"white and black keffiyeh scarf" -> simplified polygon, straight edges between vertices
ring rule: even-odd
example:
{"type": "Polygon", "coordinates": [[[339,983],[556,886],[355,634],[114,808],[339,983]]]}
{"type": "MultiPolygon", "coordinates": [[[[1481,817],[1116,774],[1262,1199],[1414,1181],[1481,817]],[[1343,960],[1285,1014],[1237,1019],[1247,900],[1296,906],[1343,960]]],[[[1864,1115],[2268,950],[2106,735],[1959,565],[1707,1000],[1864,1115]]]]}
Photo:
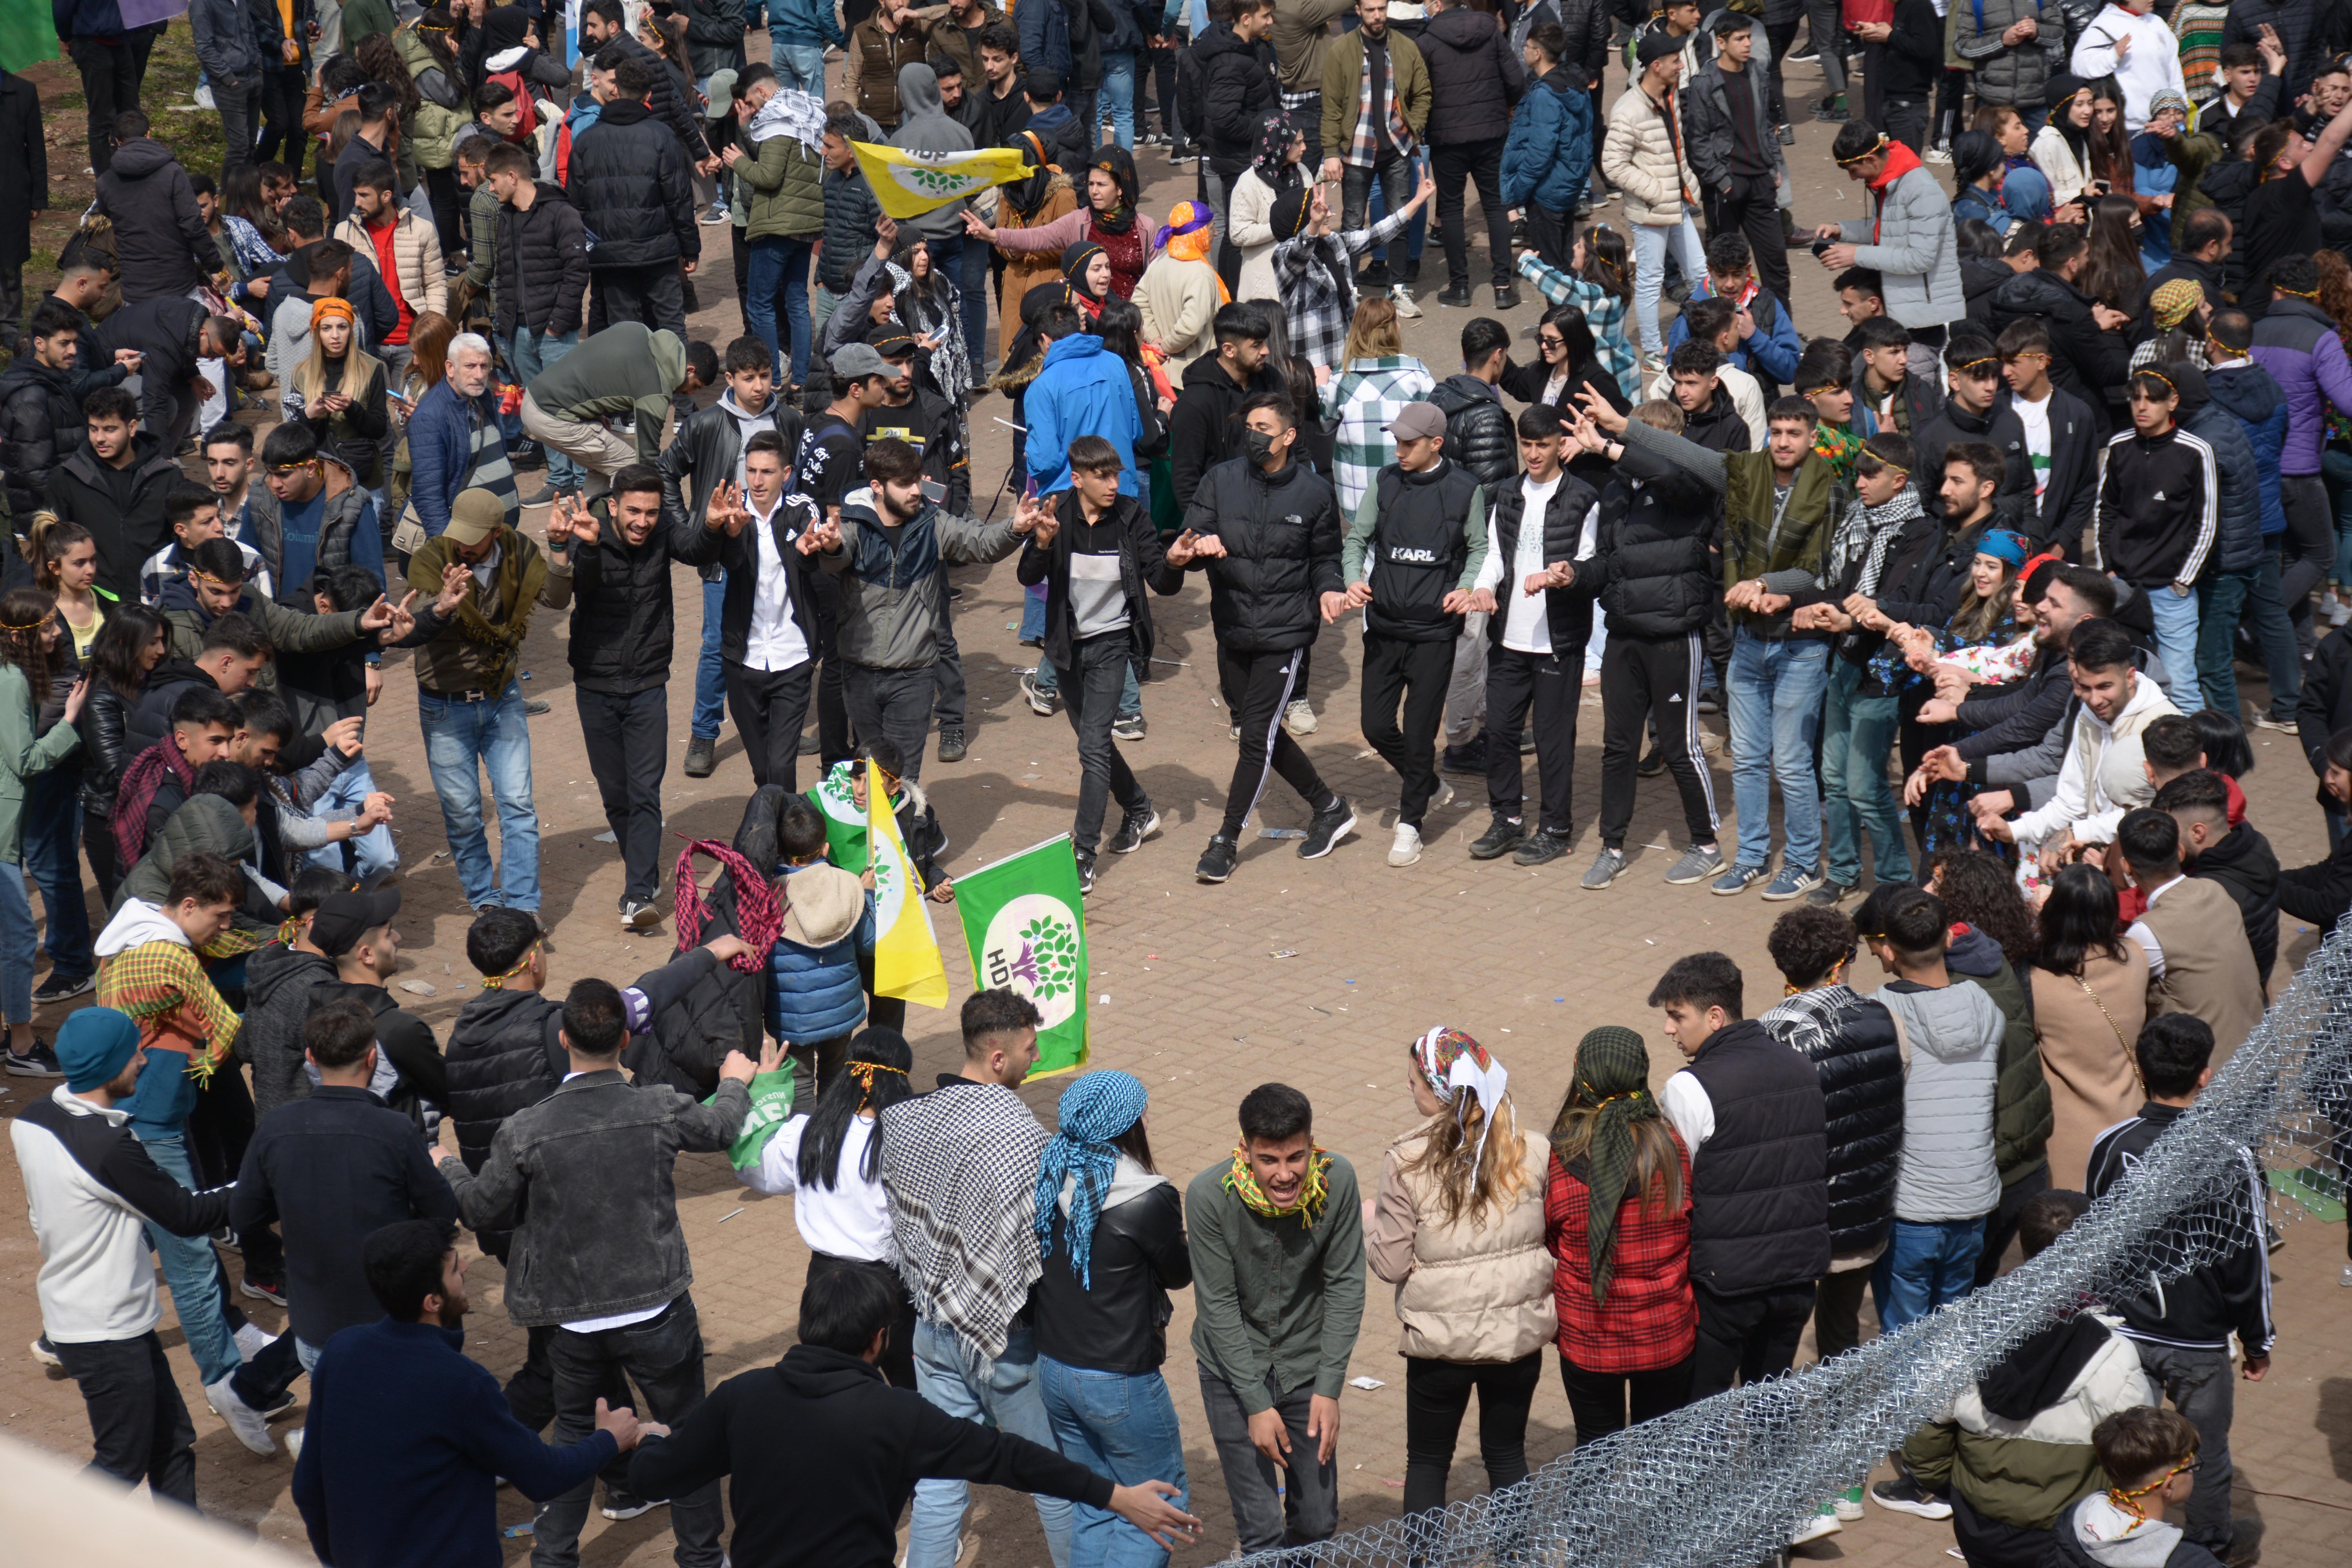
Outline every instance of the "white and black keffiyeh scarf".
{"type": "Polygon", "coordinates": [[[1852,988],[1841,984],[1796,992],[1763,1014],[1759,1020],[1773,1038],[1818,1062],[1844,1033],[1864,999],[1852,988]]]}
{"type": "Polygon", "coordinates": [[[1852,504],[1832,541],[1826,577],[1832,583],[1842,580],[1847,568],[1859,558],[1864,563],[1853,592],[1875,597],[1890,547],[1906,522],[1924,514],[1916,489],[1907,485],[1889,503],[1872,509],[1858,500],[1852,504]]]}
{"type": "Polygon", "coordinates": [[[1004,1350],[1009,1328],[1043,1268],[1034,1226],[1035,1184],[1049,1134],[1015,1092],[1000,1085],[956,1085],[894,1105],[884,1113],[881,1176],[888,1195],[901,1276],[921,1319],[947,1325],[976,1352],[992,1361],[1004,1350]]]}

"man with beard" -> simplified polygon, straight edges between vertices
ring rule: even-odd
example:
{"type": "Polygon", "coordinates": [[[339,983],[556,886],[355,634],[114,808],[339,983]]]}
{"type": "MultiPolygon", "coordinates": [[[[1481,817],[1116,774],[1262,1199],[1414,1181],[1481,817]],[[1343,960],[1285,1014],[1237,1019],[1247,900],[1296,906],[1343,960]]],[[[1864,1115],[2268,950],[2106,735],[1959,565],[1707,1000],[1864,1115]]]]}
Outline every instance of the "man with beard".
{"type": "MultiPolygon", "coordinates": [[[[866,340],[887,363],[893,377],[883,384],[883,405],[865,410],[857,423],[857,434],[866,444],[897,438],[911,447],[919,457],[926,496],[943,504],[950,514],[969,514],[971,496],[970,461],[958,411],[940,396],[919,386],[914,375],[918,342],[903,326],[888,323],[873,327],[866,340]]],[[[940,647],[936,670],[940,762],[961,762],[966,753],[967,686],[952,627],[951,603],[944,607],[940,625],[940,647]]]]}
{"type": "Polygon", "coordinates": [[[497,1549],[496,1493],[502,1477],[536,1502],[559,1496],[635,1447],[643,1431],[632,1410],[597,1402],[594,1431],[580,1442],[551,1448],[511,1415],[496,1378],[463,1353],[463,1320],[469,1304],[452,1221],[425,1217],[385,1226],[367,1237],[361,1255],[370,1289],[386,1314],[383,1321],[338,1334],[317,1364],[292,1493],[320,1561],[371,1565],[392,1559],[394,1541],[399,1561],[461,1562],[497,1549]]]}

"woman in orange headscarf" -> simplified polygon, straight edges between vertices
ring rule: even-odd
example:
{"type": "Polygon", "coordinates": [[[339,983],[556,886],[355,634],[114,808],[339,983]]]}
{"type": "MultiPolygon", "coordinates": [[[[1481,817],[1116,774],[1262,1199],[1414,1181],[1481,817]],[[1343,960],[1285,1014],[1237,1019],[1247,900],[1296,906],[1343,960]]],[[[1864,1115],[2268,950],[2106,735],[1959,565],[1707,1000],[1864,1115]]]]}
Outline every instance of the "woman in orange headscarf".
{"type": "MultiPolygon", "coordinates": [[[[1003,144],[1020,151],[1030,172],[1023,179],[1000,186],[995,227],[1000,230],[1034,228],[1047,225],[1075,210],[1078,204],[1070,178],[1047,160],[1042,140],[1035,132],[1024,131],[1003,144]]],[[[1036,285],[1061,280],[1059,249],[1037,252],[998,250],[1003,264],[1001,300],[1018,302],[1036,285]]],[[[1019,310],[1001,311],[999,361],[1008,361],[1013,341],[1024,328],[1019,310]]]]}
{"type": "Polygon", "coordinates": [[[1142,339],[1160,349],[1169,379],[1180,383],[1185,368],[1195,359],[1214,350],[1212,325],[1216,310],[1232,297],[1207,257],[1213,237],[1213,211],[1204,203],[1179,202],[1157,238],[1163,253],[1146,269],[1135,291],[1134,301],[1142,313],[1142,339]]]}

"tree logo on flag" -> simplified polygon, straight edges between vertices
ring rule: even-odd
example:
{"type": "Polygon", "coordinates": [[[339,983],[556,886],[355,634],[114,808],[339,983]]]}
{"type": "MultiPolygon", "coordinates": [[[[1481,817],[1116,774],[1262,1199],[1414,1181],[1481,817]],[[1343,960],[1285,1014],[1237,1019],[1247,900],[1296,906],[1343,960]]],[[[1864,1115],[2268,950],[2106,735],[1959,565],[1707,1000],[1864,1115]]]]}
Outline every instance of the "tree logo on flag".
{"type": "Polygon", "coordinates": [[[1030,998],[1042,1014],[1041,1030],[1051,1029],[1071,1017],[1077,1010],[1081,949],[1077,920],[1065,901],[1047,894],[1029,893],[1012,899],[991,918],[982,946],[981,966],[985,986],[1011,989],[1030,998]]]}

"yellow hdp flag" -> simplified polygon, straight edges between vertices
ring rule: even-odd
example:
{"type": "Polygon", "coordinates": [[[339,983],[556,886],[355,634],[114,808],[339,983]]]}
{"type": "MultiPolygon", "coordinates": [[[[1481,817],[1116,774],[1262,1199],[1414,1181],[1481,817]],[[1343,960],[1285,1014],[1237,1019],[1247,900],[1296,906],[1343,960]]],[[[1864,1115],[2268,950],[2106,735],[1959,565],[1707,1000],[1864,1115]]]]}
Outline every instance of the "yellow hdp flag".
{"type": "Polygon", "coordinates": [[[991,148],[941,153],[916,153],[880,144],[851,142],[856,160],[884,213],[896,221],[911,218],[988,188],[1024,177],[1028,171],[1024,155],[1016,149],[991,148]]]}
{"type": "Polygon", "coordinates": [[[875,877],[876,918],[875,994],[942,1008],[950,999],[949,986],[921,886],[899,832],[886,783],[877,765],[867,760],[869,864],[875,877]]]}

